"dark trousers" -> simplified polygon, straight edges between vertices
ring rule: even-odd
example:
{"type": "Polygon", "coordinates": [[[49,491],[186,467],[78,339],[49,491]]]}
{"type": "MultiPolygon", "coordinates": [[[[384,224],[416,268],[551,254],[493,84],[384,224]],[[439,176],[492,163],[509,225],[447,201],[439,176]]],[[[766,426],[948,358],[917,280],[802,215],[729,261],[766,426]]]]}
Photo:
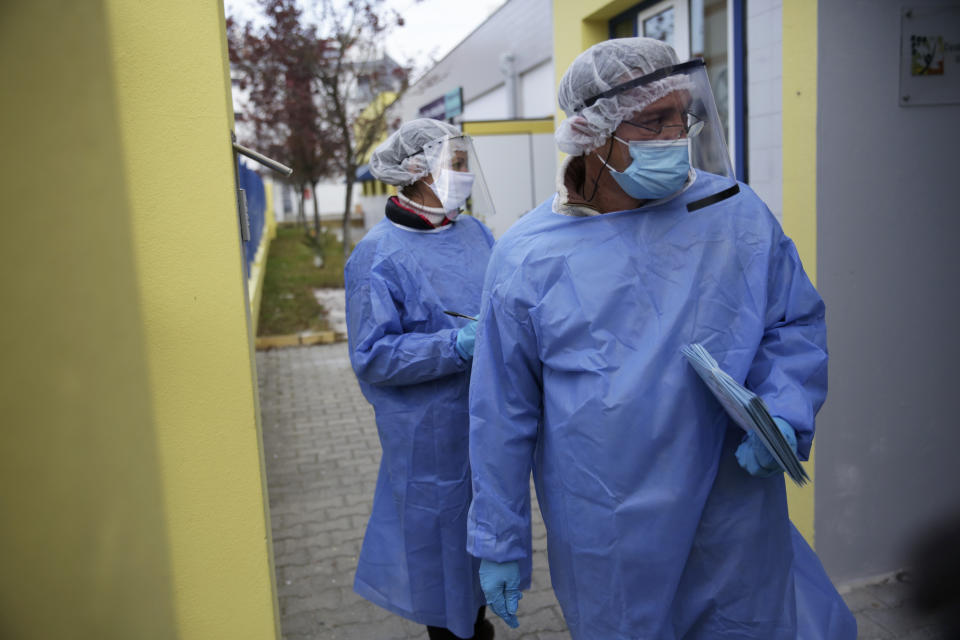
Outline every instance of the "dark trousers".
{"type": "MultiPolygon", "coordinates": [[[[465,640],[484,640],[493,638],[493,629],[491,624],[485,620],[485,606],[481,606],[478,613],[474,628],[474,634],[471,638],[465,640]],[[488,630],[487,635],[483,633],[488,630]]],[[[446,628],[439,627],[427,626],[429,640],[463,640],[446,628]]]]}

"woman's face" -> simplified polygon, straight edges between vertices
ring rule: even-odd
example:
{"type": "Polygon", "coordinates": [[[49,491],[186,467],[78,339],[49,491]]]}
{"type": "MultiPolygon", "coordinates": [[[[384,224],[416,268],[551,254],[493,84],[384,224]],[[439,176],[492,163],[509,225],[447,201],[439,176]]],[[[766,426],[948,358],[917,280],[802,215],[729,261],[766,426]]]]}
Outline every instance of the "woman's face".
{"type": "MultiPolygon", "coordinates": [[[[413,184],[403,188],[403,194],[412,201],[422,206],[438,208],[442,207],[442,203],[429,185],[433,184],[434,180],[433,176],[428,174],[413,184]]],[[[468,154],[466,150],[457,150],[448,156],[448,160],[441,162],[441,169],[460,172],[469,172],[468,154]]]]}

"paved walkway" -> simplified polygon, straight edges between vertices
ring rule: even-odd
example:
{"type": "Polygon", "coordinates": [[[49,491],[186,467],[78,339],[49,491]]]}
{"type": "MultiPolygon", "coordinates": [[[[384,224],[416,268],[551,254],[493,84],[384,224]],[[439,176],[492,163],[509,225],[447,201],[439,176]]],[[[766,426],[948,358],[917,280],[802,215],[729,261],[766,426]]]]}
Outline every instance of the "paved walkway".
{"type": "MultiPolygon", "coordinates": [[[[389,613],[365,601],[352,592],[353,575],[374,492],[380,452],[373,411],[362,396],[351,370],[345,344],[283,349],[257,353],[266,464],[283,637],[290,640],[317,639],[396,640],[412,638],[426,639],[425,628],[389,613]]],[[[855,590],[844,596],[859,620],[860,640],[934,640],[940,637],[926,624],[910,615],[904,603],[905,586],[895,582],[855,590]]],[[[520,603],[520,628],[514,631],[495,618],[498,640],[557,640],[569,638],[559,607],[551,589],[546,561],[545,531],[534,502],[534,563],[533,586],[520,603]]]]}

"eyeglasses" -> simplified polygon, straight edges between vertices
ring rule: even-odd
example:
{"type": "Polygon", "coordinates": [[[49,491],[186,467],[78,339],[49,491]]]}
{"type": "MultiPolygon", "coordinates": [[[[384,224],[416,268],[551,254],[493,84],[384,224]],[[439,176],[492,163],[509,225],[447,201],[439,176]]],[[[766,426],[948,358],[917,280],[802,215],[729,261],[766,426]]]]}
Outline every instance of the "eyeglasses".
{"type": "Polygon", "coordinates": [[[690,112],[684,113],[681,119],[675,111],[668,118],[661,114],[641,122],[624,120],[622,124],[627,124],[640,129],[640,139],[662,139],[671,140],[683,137],[692,138],[700,134],[704,128],[705,122],[696,115],[690,112]],[[682,119],[682,123],[676,121],[682,119]]]}

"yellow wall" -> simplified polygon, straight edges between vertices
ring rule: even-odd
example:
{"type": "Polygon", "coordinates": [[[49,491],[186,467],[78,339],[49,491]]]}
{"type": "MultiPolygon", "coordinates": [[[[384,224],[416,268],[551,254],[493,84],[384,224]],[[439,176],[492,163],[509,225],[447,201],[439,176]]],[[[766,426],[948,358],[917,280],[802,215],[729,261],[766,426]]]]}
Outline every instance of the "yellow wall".
{"type": "Polygon", "coordinates": [[[1,530],[0,636],[22,638],[279,638],[248,314],[234,194],[222,8],[218,2],[133,3],[121,0],[68,3],[40,1],[6,4],[0,11],[0,86],[4,86],[0,177],[5,213],[0,252],[4,260],[0,333],[4,362],[0,394],[7,437],[0,479],[1,530]]]}
{"type": "Polygon", "coordinates": [[[265,638],[276,634],[275,599],[269,559],[270,530],[265,515],[265,497],[247,302],[235,201],[234,171],[230,139],[231,113],[226,88],[227,62],[223,54],[223,11],[220,2],[131,3],[124,0],[110,0],[108,5],[127,187],[130,195],[133,238],[145,324],[145,340],[153,398],[173,576],[175,610],[184,637],[265,638]]]}
{"type": "MultiPolygon", "coordinates": [[[[815,207],[816,93],[816,3],[808,0],[785,0],[783,7],[783,170],[784,228],[797,244],[804,266],[816,283],[816,211],[815,207]]],[[[593,44],[609,38],[609,19],[638,4],[640,0],[554,0],[554,65],[557,84],[576,56],[593,44]]],[[[788,497],[792,519],[808,541],[813,542],[814,491],[812,483],[803,489],[798,489],[788,482],[788,497]]],[[[814,474],[813,452],[805,467],[813,480],[814,474]]],[[[564,119],[564,114],[557,110],[557,123],[564,119]]]]}
{"type": "Polygon", "coordinates": [[[577,55],[594,44],[607,39],[609,34],[609,19],[638,4],[639,0],[553,0],[554,28],[554,66],[557,83],[577,55]]]}
{"type": "MultiPolygon", "coordinates": [[[[554,33],[554,56],[555,86],[557,86],[564,73],[579,53],[599,42],[608,39],[609,31],[609,20],[624,11],[638,4],[638,0],[554,0],[553,5],[554,33]]],[[[564,114],[558,108],[556,122],[564,120],[564,114]]]]}
{"type": "Polygon", "coordinates": [[[464,121],[461,126],[464,133],[473,136],[523,134],[540,134],[547,133],[552,134],[555,130],[552,118],[537,119],[499,120],[475,121],[464,121]]]}
{"type": "Polygon", "coordinates": [[[265,177],[264,182],[265,197],[264,228],[260,244],[255,255],[254,259],[250,265],[247,286],[248,297],[250,309],[251,334],[256,336],[257,332],[259,313],[262,298],[263,286],[270,244],[276,236],[276,220],[273,205],[273,181],[265,177]]]}
{"type": "MultiPolygon", "coordinates": [[[[354,132],[355,138],[359,140],[363,135],[363,127],[359,124],[367,120],[375,122],[397,99],[397,93],[390,91],[385,91],[378,94],[362,111],[354,127],[354,132]]],[[[372,143],[364,155],[362,162],[367,164],[373,152],[388,136],[388,132],[385,127],[381,134],[376,141],[372,143]]]]}
{"type": "Polygon", "coordinates": [[[783,226],[796,243],[807,273],[816,281],[816,195],[817,11],[816,3],[803,0],[785,0],[783,7],[783,198],[783,226]]]}
{"type": "Polygon", "coordinates": [[[277,222],[274,207],[274,181],[267,179],[265,183],[266,213],[265,211],[265,233],[270,241],[276,238],[277,232],[277,222]]]}
{"type": "MultiPolygon", "coordinates": [[[[816,149],[817,127],[816,105],[817,73],[817,3],[806,0],[783,0],[783,113],[782,117],[783,137],[783,224],[785,232],[795,241],[805,269],[815,285],[817,276],[816,251],[816,149]]],[[[788,482],[788,496],[792,521],[812,545],[814,541],[814,491],[812,483],[800,490],[788,482]]],[[[805,467],[813,481],[815,466],[813,450],[805,467]]]]}
{"type": "Polygon", "coordinates": [[[2,93],[0,180],[4,224],[0,239],[0,306],[0,401],[4,438],[0,480],[0,637],[23,639],[76,638],[172,638],[177,628],[171,589],[173,583],[156,442],[157,434],[144,327],[145,314],[138,302],[138,267],[132,239],[132,223],[106,18],[100,2],[32,2],[6,3],[0,10],[0,82],[2,93]]]}

